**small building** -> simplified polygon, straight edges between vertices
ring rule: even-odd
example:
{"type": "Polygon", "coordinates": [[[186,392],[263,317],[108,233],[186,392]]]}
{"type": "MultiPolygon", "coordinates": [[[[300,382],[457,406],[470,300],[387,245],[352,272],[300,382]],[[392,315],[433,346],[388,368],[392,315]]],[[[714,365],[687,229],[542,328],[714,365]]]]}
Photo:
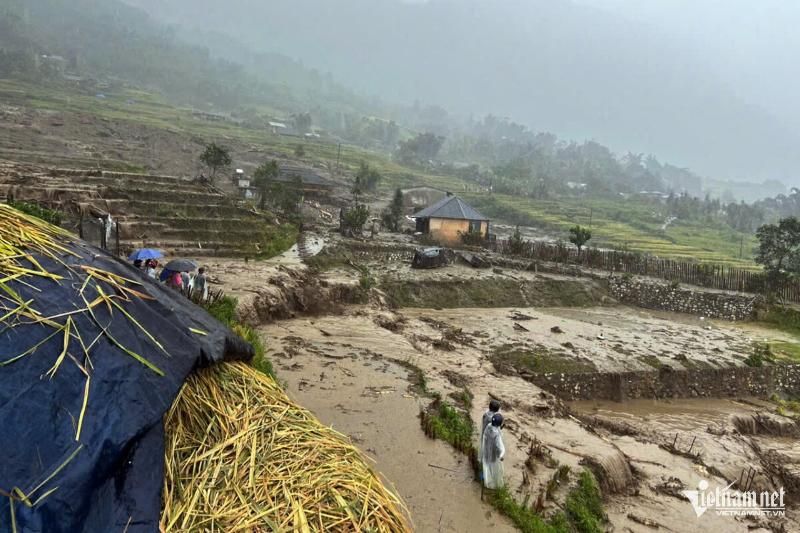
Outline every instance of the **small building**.
{"type": "Polygon", "coordinates": [[[268,121],[268,125],[270,130],[273,134],[284,134],[288,132],[288,127],[285,123],[274,121],[268,121]]]}
{"type": "Polygon", "coordinates": [[[288,164],[281,164],[279,174],[274,180],[290,186],[299,178],[304,195],[311,197],[328,197],[333,189],[333,183],[323,177],[312,168],[292,165],[288,164]]]}
{"type": "Polygon", "coordinates": [[[424,234],[428,234],[442,243],[459,243],[462,234],[480,231],[481,237],[488,238],[490,219],[481,214],[459,197],[448,193],[444,198],[411,216],[416,220],[416,231],[424,234]]]}

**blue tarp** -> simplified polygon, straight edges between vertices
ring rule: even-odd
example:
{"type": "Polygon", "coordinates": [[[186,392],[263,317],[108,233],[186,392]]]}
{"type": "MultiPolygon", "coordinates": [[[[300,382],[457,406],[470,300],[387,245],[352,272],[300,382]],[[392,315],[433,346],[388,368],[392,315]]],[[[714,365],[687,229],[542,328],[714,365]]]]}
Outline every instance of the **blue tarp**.
{"type": "MultiPolygon", "coordinates": [[[[158,532],[164,460],[163,414],[169,409],[187,376],[197,367],[226,359],[249,359],[253,349],[185,297],[146,278],[139,270],[77,240],[67,245],[78,257],[64,254],[59,257],[64,264],[36,253],[34,257],[45,269],[64,278],[58,281],[32,276],[6,283],[25,301],[32,300],[30,308],[53,319],[49,326],[15,316],[3,320],[0,331],[0,533],[12,532],[12,519],[18,532],[111,532],[158,532]],[[149,300],[129,295],[106,282],[90,280],[82,293],[89,303],[98,296],[98,285],[104,294],[117,294],[115,299],[131,317],[114,307],[96,305],[92,314],[79,311],[87,306],[80,292],[86,279],[86,266],[102,269],[141,283],[130,287],[153,298],[149,300]],[[51,378],[48,373],[62,354],[66,336],[69,349],[51,378]],[[77,433],[89,374],[88,397],[79,438],[77,433]],[[163,376],[136,359],[128,351],[140,355],[161,371],[163,376]],[[57,329],[71,321],[69,337],[57,329]],[[143,330],[147,331],[163,346],[162,350],[143,330]],[[10,359],[29,353],[9,364],[10,359]],[[190,327],[208,334],[192,332],[190,327]]],[[[8,291],[0,291],[0,317],[14,306],[8,291]]]]}

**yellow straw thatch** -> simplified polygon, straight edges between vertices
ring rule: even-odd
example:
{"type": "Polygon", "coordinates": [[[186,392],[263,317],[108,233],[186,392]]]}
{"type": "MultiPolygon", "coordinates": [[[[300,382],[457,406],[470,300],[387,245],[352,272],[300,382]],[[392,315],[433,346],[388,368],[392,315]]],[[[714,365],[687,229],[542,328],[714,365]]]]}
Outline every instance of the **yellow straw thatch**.
{"type": "Polygon", "coordinates": [[[411,530],[402,501],[384,486],[363,455],[344,436],[321,424],[311,413],[292,402],[272,379],[243,363],[226,363],[197,373],[189,378],[166,418],[166,470],[161,531],[215,531],[224,532],[299,531],[355,531],[400,532],[411,530]]]}

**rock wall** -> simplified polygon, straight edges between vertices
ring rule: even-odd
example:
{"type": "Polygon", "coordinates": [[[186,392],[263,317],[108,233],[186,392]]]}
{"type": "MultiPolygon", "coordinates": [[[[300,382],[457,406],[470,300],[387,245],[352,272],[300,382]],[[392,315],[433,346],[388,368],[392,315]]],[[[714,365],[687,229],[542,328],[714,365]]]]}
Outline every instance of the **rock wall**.
{"type": "Polygon", "coordinates": [[[753,317],[756,305],[761,301],[761,296],[715,291],[703,290],[677,286],[657,280],[635,277],[609,277],[608,282],[611,296],[620,302],[644,308],[676,312],[727,320],[746,320],[753,317]]]}
{"type": "Polygon", "coordinates": [[[775,393],[800,394],[800,365],[780,365],[754,368],[742,367],[716,369],[676,370],[666,367],[659,371],[638,371],[614,373],[544,374],[525,376],[529,381],[564,400],[603,400],[622,401],[630,399],[693,398],[701,397],[716,398],[746,396],[766,398],[775,393]]]}

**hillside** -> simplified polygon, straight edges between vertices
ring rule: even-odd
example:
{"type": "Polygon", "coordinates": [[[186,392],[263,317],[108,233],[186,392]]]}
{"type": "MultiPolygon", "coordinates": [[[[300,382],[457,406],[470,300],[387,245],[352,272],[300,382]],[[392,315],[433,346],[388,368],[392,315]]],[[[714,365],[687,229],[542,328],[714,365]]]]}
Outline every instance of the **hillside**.
{"type": "Polygon", "coordinates": [[[795,149],[799,135],[753,102],[741,101],[734,88],[716,75],[687,45],[668,40],[647,25],[636,24],[621,16],[564,0],[437,0],[411,3],[398,0],[279,0],[257,3],[238,0],[222,3],[212,0],[129,0],[166,19],[201,33],[212,29],[232,35],[254,49],[292,54],[307,64],[332,72],[351,86],[392,101],[436,103],[463,114],[492,112],[571,139],[594,138],[618,151],[648,152],[719,178],[793,180],[800,159],[795,149]]]}
{"type": "MultiPolygon", "coordinates": [[[[100,99],[64,89],[52,90],[18,82],[0,81],[0,159],[64,166],[97,167],[112,170],[174,174],[190,177],[202,169],[197,161],[204,142],[217,139],[230,148],[236,165],[251,170],[265,161],[276,159],[306,165],[337,184],[336,194],[341,197],[349,194],[351,177],[363,160],[383,175],[378,196],[387,198],[396,187],[429,186],[460,193],[475,189],[475,183],[455,176],[439,174],[403,166],[380,153],[342,144],[340,155],[337,144],[321,140],[304,140],[305,157],[294,156],[297,138],[273,134],[263,128],[229,121],[208,121],[198,117],[189,109],[174,107],[155,94],[122,87],[100,99]],[[339,174],[331,173],[339,156],[339,174]]],[[[566,238],[566,228],[575,223],[588,225],[589,207],[593,209],[593,221],[597,244],[655,253],[667,257],[691,257],[706,261],[739,262],[739,249],[743,235],[744,264],[750,264],[752,237],[716,224],[710,225],[700,220],[686,221],[662,230],[665,213],[635,199],[627,202],[560,198],[545,201],[505,194],[465,193],[468,199],[498,222],[530,226],[554,237],[566,238]]]]}
{"type": "Polygon", "coordinates": [[[40,83],[54,84],[59,82],[61,72],[105,79],[110,78],[158,89],[175,101],[208,109],[230,110],[243,106],[264,106],[264,111],[275,110],[284,116],[323,104],[330,109],[370,108],[368,103],[319,73],[306,68],[290,58],[276,54],[255,54],[250,62],[259,66],[259,76],[237,63],[212,56],[207,46],[190,44],[179,36],[177,30],[154,20],[144,11],[115,0],[0,0],[0,77],[20,77],[40,83]],[[47,61],[44,56],[53,56],[58,61],[47,61]]]}

